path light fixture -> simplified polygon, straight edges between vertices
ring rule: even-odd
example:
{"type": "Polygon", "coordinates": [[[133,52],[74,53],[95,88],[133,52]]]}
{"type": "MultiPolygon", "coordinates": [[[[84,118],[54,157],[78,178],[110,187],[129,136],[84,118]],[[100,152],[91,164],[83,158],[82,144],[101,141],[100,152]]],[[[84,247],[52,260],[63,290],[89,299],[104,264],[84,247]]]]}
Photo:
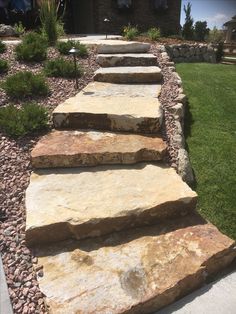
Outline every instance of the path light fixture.
{"type": "Polygon", "coordinates": [[[74,47],[72,47],[72,50],[71,48],[69,52],[72,56],[73,55],[74,64],[75,76],[75,84],[77,90],[79,88],[78,83],[78,74],[77,63],[77,59],[78,49],[77,49],[74,47]]]}
{"type": "Polygon", "coordinates": [[[111,21],[107,18],[105,18],[104,21],[103,21],[106,26],[105,28],[106,30],[106,39],[108,39],[108,28],[109,24],[111,21]]]}

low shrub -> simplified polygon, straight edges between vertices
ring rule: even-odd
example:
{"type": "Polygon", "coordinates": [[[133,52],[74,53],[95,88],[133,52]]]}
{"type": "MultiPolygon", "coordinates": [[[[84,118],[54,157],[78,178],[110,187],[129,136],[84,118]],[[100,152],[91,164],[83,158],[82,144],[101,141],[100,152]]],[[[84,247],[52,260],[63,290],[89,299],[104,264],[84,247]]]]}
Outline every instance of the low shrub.
{"type": "Polygon", "coordinates": [[[46,128],[48,123],[48,113],[46,109],[34,103],[26,104],[20,109],[12,105],[7,106],[0,109],[0,124],[1,128],[4,132],[10,136],[17,137],[25,135],[33,131],[40,130],[46,128]]]}
{"type": "Polygon", "coordinates": [[[30,32],[24,36],[21,44],[17,45],[15,49],[16,55],[18,60],[32,62],[32,61],[39,62],[45,60],[47,57],[47,41],[39,34],[35,32],[30,32]]]}
{"type": "Polygon", "coordinates": [[[0,58],[0,74],[5,73],[8,71],[9,67],[8,62],[5,60],[1,60],[0,58]]]}
{"type": "Polygon", "coordinates": [[[136,37],[138,36],[139,32],[137,27],[133,26],[132,27],[129,23],[129,25],[124,27],[123,32],[123,36],[128,40],[132,40],[136,37]]]}
{"type": "Polygon", "coordinates": [[[7,77],[5,81],[1,85],[1,86],[10,97],[19,98],[30,96],[38,96],[47,95],[49,92],[49,88],[43,76],[39,74],[34,74],[30,72],[24,71],[23,72],[19,72],[10,76],[7,77]]]}
{"type": "Polygon", "coordinates": [[[22,22],[18,22],[20,23],[16,23],[14,26],[14,29],[18,36],[20,36],[24,34],[26,30],[27,29],[23,26],[22,22]]]}
{"type": "MultiPolygon", "coordinates": [[[[62,58],[58,58],[56,59],[47,61],[45,64],[44,69],[45,74],[50,77],[55,77],[74,78],[76,75],[75,69],[74,67],[74,63],[71,61],[66,60],[62,58]]],[[[77,67],[77,77],[78,77],[82,76],[83,72],[81,67],[78,64],[77,67]]]]}
{"type": "Polygon", "coordinates": [[[4,53],[5,52],[7,48],[6,49],[6,44],[4,43],[0,40],[0,53],[4,53]]]}
{"type": "Polygon", "coordinates": [[[217,47],[216,56],[216,60],[217,62],[221,62],[223,57],[224,57],[224,44],[225,43],[221,42],[219,43],[218,43],[217,47]]]}
{"type": "Polygon", "coordinates": [[[60,53],[64,55],[69,55],[69,51],[74,47],[78,50],[78,54],[80,57],[84,57],[88,55],[88,50],[86,46],[82,44],[78,41],[69,40],[66,42],[58,42],[57,44],[57,48],[60,53]]]}
{"type": "Polygon", "coordinates": [[[153,27],[154,28],[150,28],[147,33],[148,36],[152,41],[156,41],[161,37],[161,33],[159,28],[153,27]]]}

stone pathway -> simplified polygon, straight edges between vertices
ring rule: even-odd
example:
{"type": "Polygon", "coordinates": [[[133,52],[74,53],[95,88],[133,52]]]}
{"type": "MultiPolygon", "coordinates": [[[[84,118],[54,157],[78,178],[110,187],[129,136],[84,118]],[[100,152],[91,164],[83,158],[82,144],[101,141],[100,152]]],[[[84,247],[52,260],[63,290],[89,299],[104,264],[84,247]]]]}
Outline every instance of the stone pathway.
{"type": "Polygon", "coordinates": [[[87,314],[97,313],[104,314],[140,314],[155,312],[203,284],[207,276],[215,273],[230,264],[236,255],[233,241],[219,232],[214,226],[204,220],[195,212],[197,196],[165,162],[166,146],[159,133],[163,118],[163,112],[158,99],[162,82],[162,74],[154,60],[154,56],[148,53],[149,44],[120,42],[101,45],[97,59],[102,68],[95,73],[95,82],[90,84],[81,92],[56,108],[53,114],[53,120],[56,130],[42,138],[32,152],[32,162],[35,168],[26,195],[27,224],[26,231],[26,242],[32,247],[43,268],[39,282],[41,290],[46,296],[51,313],[62,314],[82,313],[87,314]]]}

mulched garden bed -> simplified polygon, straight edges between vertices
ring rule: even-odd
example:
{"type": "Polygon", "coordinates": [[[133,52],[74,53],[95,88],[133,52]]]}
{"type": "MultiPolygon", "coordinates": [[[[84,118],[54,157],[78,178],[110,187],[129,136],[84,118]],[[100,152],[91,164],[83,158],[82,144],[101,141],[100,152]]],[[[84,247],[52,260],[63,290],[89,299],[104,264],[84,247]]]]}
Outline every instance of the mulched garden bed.
{"type": "MultiPolygon", "coordinates": [[[[2,256],[9,292],[13,306],[14,313],[26,314],[30,313],[35,314],[42,314],[47,313],[46,303],[43,295],[40,291],[38,286],[37,277],[42,275],[42,269],[37,268],[37,259],[31,253],[25,244],[25,211],[24,207],[25,191],[29,183],[30,174],[32,170],[30,162],[30,151],[43,134],[35,134],[15,140],[10,138],[5,135],[0,133],[0,238],[0,249],[2,256]]],[[[74,88],[74,80],[55,78],[47,78],[52,93],[47,97],[36,99],[36,102],[47,108],[51,112],[60,103],[73,96],[78,92],[74,88]]],[[[158,44],[153,44],[151,51],[156,54],[164,76],[164,83],[160,99],[163,105],[167,107],[172,104],[175,97],[178,96],[179,87],[171,74],[172,72],[168,66],[163,62],[158,44]]],[[[15,46],[9,45],[6,53],[2,54],[0,57],[10,62],[10,70],[8,74],[13,74],[20,70],[29,70],[36,73],[42,71],[42,64],[28,64],[15,61],[13,50],[15,46]]],[[[162,130],[163,136],[169,145],[169,163],[176,168],[176,160],[177,156],[175,147],[172,147],[170,139],[173,135],[175,129],[173,117],[164,109],[165,115],[164,125],[162,130]]],[[[90,49],[89,58],[79,60],[85,71],[84,76],[79,79],[79,87],[80,91],[84,87],[92,80],[94,72],[98,67],[95,61],[96,51],[90,49]]],[[[1,89],[0,92],[0,107],[10,103],[14,103],[21,107],[22,101],[18,100],[11,101],[1,89]]],[[[53,48],[49,48],[49,59],[59,55],[53,48]]],[[[1,82],[7,75],[1,75],[0,80],[1,82]]],[[[33,99],[27,99],[28,102],[33,99]]]]}

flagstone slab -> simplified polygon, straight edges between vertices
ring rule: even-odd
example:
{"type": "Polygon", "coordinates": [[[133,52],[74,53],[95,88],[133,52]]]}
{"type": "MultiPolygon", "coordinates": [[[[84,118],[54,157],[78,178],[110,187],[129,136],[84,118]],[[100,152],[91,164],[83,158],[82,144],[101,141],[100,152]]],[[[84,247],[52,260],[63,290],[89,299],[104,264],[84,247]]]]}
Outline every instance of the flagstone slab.
{"type": "Polygon", "coordinates": [[[172,168],[162,165],[140,163],[134,166],[117,165],[81,168],[39,170],[31,175],[31,180],[26,192],[26,240],[29,245],[59,241],[71,238],[78,239],[97,236],[115,231],[158,222],[164,219],[186,214],[196,208],[197,196],[172,168]]]}
{"type": "Polygon", "coordinates": [[[76,129],[90,129],[114,131],[142,133],[158,133],[162,122],[163,113],[159,102],[157,98],[150,97],[143,98],[145,97],[97,97],[83,96],[79,95],[69,99],[54,110],[53,115],[53,121],[55,128],[76,129]]]}
{"type": "Polygon", "coordinates": [[[131,67],[125,66],[127,67],[118,67],[100,68],[96,71],[95,72],[94,79],[95,81],[115,83],[160,83],[162,79],[163,76],[159,67],[155,66],[135,66],[131,67]]]}
{"type": "Polygon", "coordinates": [[[135,134],[123,134],[107,132],[87,131],[54,131],[43,137],[37,144],[31,153],[31,158],[33,167],[40,168],[70,167],[87,166],[94,166],[102,164],[132,164],[143,161],[157,161],[163,159],[166,153],[167,146],[160,137],[139,135],[135,134]]]}
{"type": "Polygon", "coordinates": [[[94,81],[96,82],[90,82],[79,94],[81,95],[93,97],[109,97],[113,96],[113,97],[117,96],[132,97],[146,97],[150,98],[151,97],[156,98],[160,95],[161,89],[161,85],[159,84],[122,84],[108,83],[98,82],[94,81]]]}
{"type": "Polygon", "coordinates": [[[123,53],[144,53],[148,52],[151,46],[151,45],[147,43],[135,42],[130,42],[118,40],[115,40],[105,43],[105,41],[100,43],[98,47],[98,54],[104,54],[123,53]]]}
{"type": "Polygon", "coordinates": [[[155,55],[146,53],[147,54],[137,54],[132,53],[134,54],[99,54],[97,57],[97,62],[100,66],[105,67],[126,66],[156,66],[157,64],[157,58],[155,55]]]}
{"type": "Polygon", "coordinates": [[[79,241],[68,241],[41,249],[34,252],[38,257],[39,265],[43,266],[43,277],[38,278],[41,291],[46,295],[46,299],[50,309],[50,313],[57,314],[69,313],[74,314],[82,313],[91,314],[149,314],[171,303],[205,283],[207,277],[229,265],[236,255],[233,241],[221,233],[212,225],[205,222],[199,217],[188,216],[180,219],[171,221],[163,225],[147,227],[112,234],[106,237],[79,241]]]}

